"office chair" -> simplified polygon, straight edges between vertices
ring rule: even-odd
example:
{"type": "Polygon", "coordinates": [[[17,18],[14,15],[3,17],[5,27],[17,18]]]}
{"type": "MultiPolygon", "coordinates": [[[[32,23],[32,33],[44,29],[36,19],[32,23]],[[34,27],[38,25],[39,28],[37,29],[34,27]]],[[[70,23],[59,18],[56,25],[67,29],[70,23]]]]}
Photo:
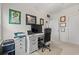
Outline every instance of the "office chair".
{"type": "Polygon", "coordinates": [[[49,49],[49,51],[51,51],[50,47],[50,43],[48,42],[50,42],[51,34],[51,28],[45,28],[44,31],[44,37],[42,39],[38,39],[41,40],[39,42],[42,48],[42,51],[43,53],[45,48],[49,49]],[[47,45],[47,43],[48,43],[48,44],[47,45]]]}

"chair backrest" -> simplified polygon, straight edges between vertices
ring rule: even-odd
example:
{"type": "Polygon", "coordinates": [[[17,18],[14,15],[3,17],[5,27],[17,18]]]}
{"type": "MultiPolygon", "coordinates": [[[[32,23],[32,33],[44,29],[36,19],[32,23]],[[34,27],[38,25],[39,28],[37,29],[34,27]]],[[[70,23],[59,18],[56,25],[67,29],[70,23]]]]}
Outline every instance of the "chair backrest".
{"type": "Polygon", "coordinates": [[[44,41],[45,43],[50,41],[51,37],[51,28],[45,28],[44,31],[44,41]]]}

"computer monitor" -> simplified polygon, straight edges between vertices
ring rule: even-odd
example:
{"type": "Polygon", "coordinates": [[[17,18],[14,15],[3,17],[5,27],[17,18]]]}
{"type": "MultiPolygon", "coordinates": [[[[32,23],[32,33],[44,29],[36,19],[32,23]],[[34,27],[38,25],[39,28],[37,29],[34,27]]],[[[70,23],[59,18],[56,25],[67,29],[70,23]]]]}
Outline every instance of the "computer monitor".
{"type": "Polygon", "coordinates": [[[31,25],[31,29],[33,33],[41,33],[42,31],[42,25],[31,25]]]}

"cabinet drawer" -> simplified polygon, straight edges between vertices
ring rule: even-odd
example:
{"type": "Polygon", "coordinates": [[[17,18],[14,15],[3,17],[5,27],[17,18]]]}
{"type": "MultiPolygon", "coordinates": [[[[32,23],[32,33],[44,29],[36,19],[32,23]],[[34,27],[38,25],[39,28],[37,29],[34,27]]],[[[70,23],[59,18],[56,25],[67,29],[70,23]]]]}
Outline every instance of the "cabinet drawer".
{"type": "Polygon", "coordinates": [[[30,45],[32,45],[32,46],[38,43],[38,41],[30,41],[30,45]]]}
{"type": "Polygon", "coordinates": [[[31,42],[37,41],[37,39],[33,39],[35,38],[28,40],[31,42]]]}
{"type": "Polygon", "coordinates": [[[29,36],[29,39],[32,40],[36,39],[36,36],[29,36]]]}
{"type": "Polygon", "coordinates": [[[25,39],[21,40],[15,40],[15,45],[18,44],[25,44],[25,39]]]}
{"type": "Polygon", "coordinates": [[[23,51],[24,52],[25,51],[25,47],[21,45],[19,46],[15,46],[15,50],[18,51],[23,51]]]}
{"type": "Polygon", "coordinates": [[[34,38],[33,34],[32,36],[29,36],[29,39],[33,39],[34,38]]]}
{"type": "Polygon", "coordinates": [[[23,42],[16,42],[15,44],[16,46],[25,45],[25,43],[23,42]]]}
{"type": "Polygon", "coordinates": [[[19,44],[15,45],[16,50],[18,48],[19,49],[20,48],[24,48],[24,46],[22,45],[17,45],[19,44]]]}
{"type": "Polygon", "coordinates": [[[37,41],[39,40],[36,38],[32,38],[34,39],[30,39],[30,43],[32,40],[32,42],[37,41]]]}
{"type": "Polygon", "coordinates": [[[22,38],[16,38],[15,41],[25,41],[23,40],[27,38],[24,37],[22,38]]]}
{"type": "Polygon", "coordinates": [[[33,44],[33,49],[36,50],[37,50],[38,46],[37,42],[34,46],[33,44]]]}
{"type": "Polygon", "coordinates": [[[15,54],[20,54],[23,55],[21,54],[26,52],[25,51],[23,48],[17,48],[19,49],[15,49],[15,54]]]}
{"type": "Polygon", "coordinates": [[[16,47],[14,48],[20,47],[20,46],[24,47],[26,45],[22,42],[17,43],[15,45],[16,47]]]}
{"type": "Polygon", "coordinates": [[[33,51],[38,50],[38,48],[37,43],[35,46],[34,44],[31,48],[30,46],[30,53],[35,52],[33,51]]]}

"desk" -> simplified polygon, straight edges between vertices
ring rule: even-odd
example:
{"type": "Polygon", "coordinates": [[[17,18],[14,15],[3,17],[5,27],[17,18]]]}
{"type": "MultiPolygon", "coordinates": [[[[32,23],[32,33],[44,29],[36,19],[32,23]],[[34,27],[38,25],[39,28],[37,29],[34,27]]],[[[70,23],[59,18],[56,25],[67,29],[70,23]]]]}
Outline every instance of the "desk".
{"type": "Polygon", "coordinates": [[[44,36],[44,33],[37,33],[39,34],[34,34],[26,36],[28,37],[27,44],[27,52],[28,54],[33,52],[37,50],[38,50],[38,38],[44,36]]]}

